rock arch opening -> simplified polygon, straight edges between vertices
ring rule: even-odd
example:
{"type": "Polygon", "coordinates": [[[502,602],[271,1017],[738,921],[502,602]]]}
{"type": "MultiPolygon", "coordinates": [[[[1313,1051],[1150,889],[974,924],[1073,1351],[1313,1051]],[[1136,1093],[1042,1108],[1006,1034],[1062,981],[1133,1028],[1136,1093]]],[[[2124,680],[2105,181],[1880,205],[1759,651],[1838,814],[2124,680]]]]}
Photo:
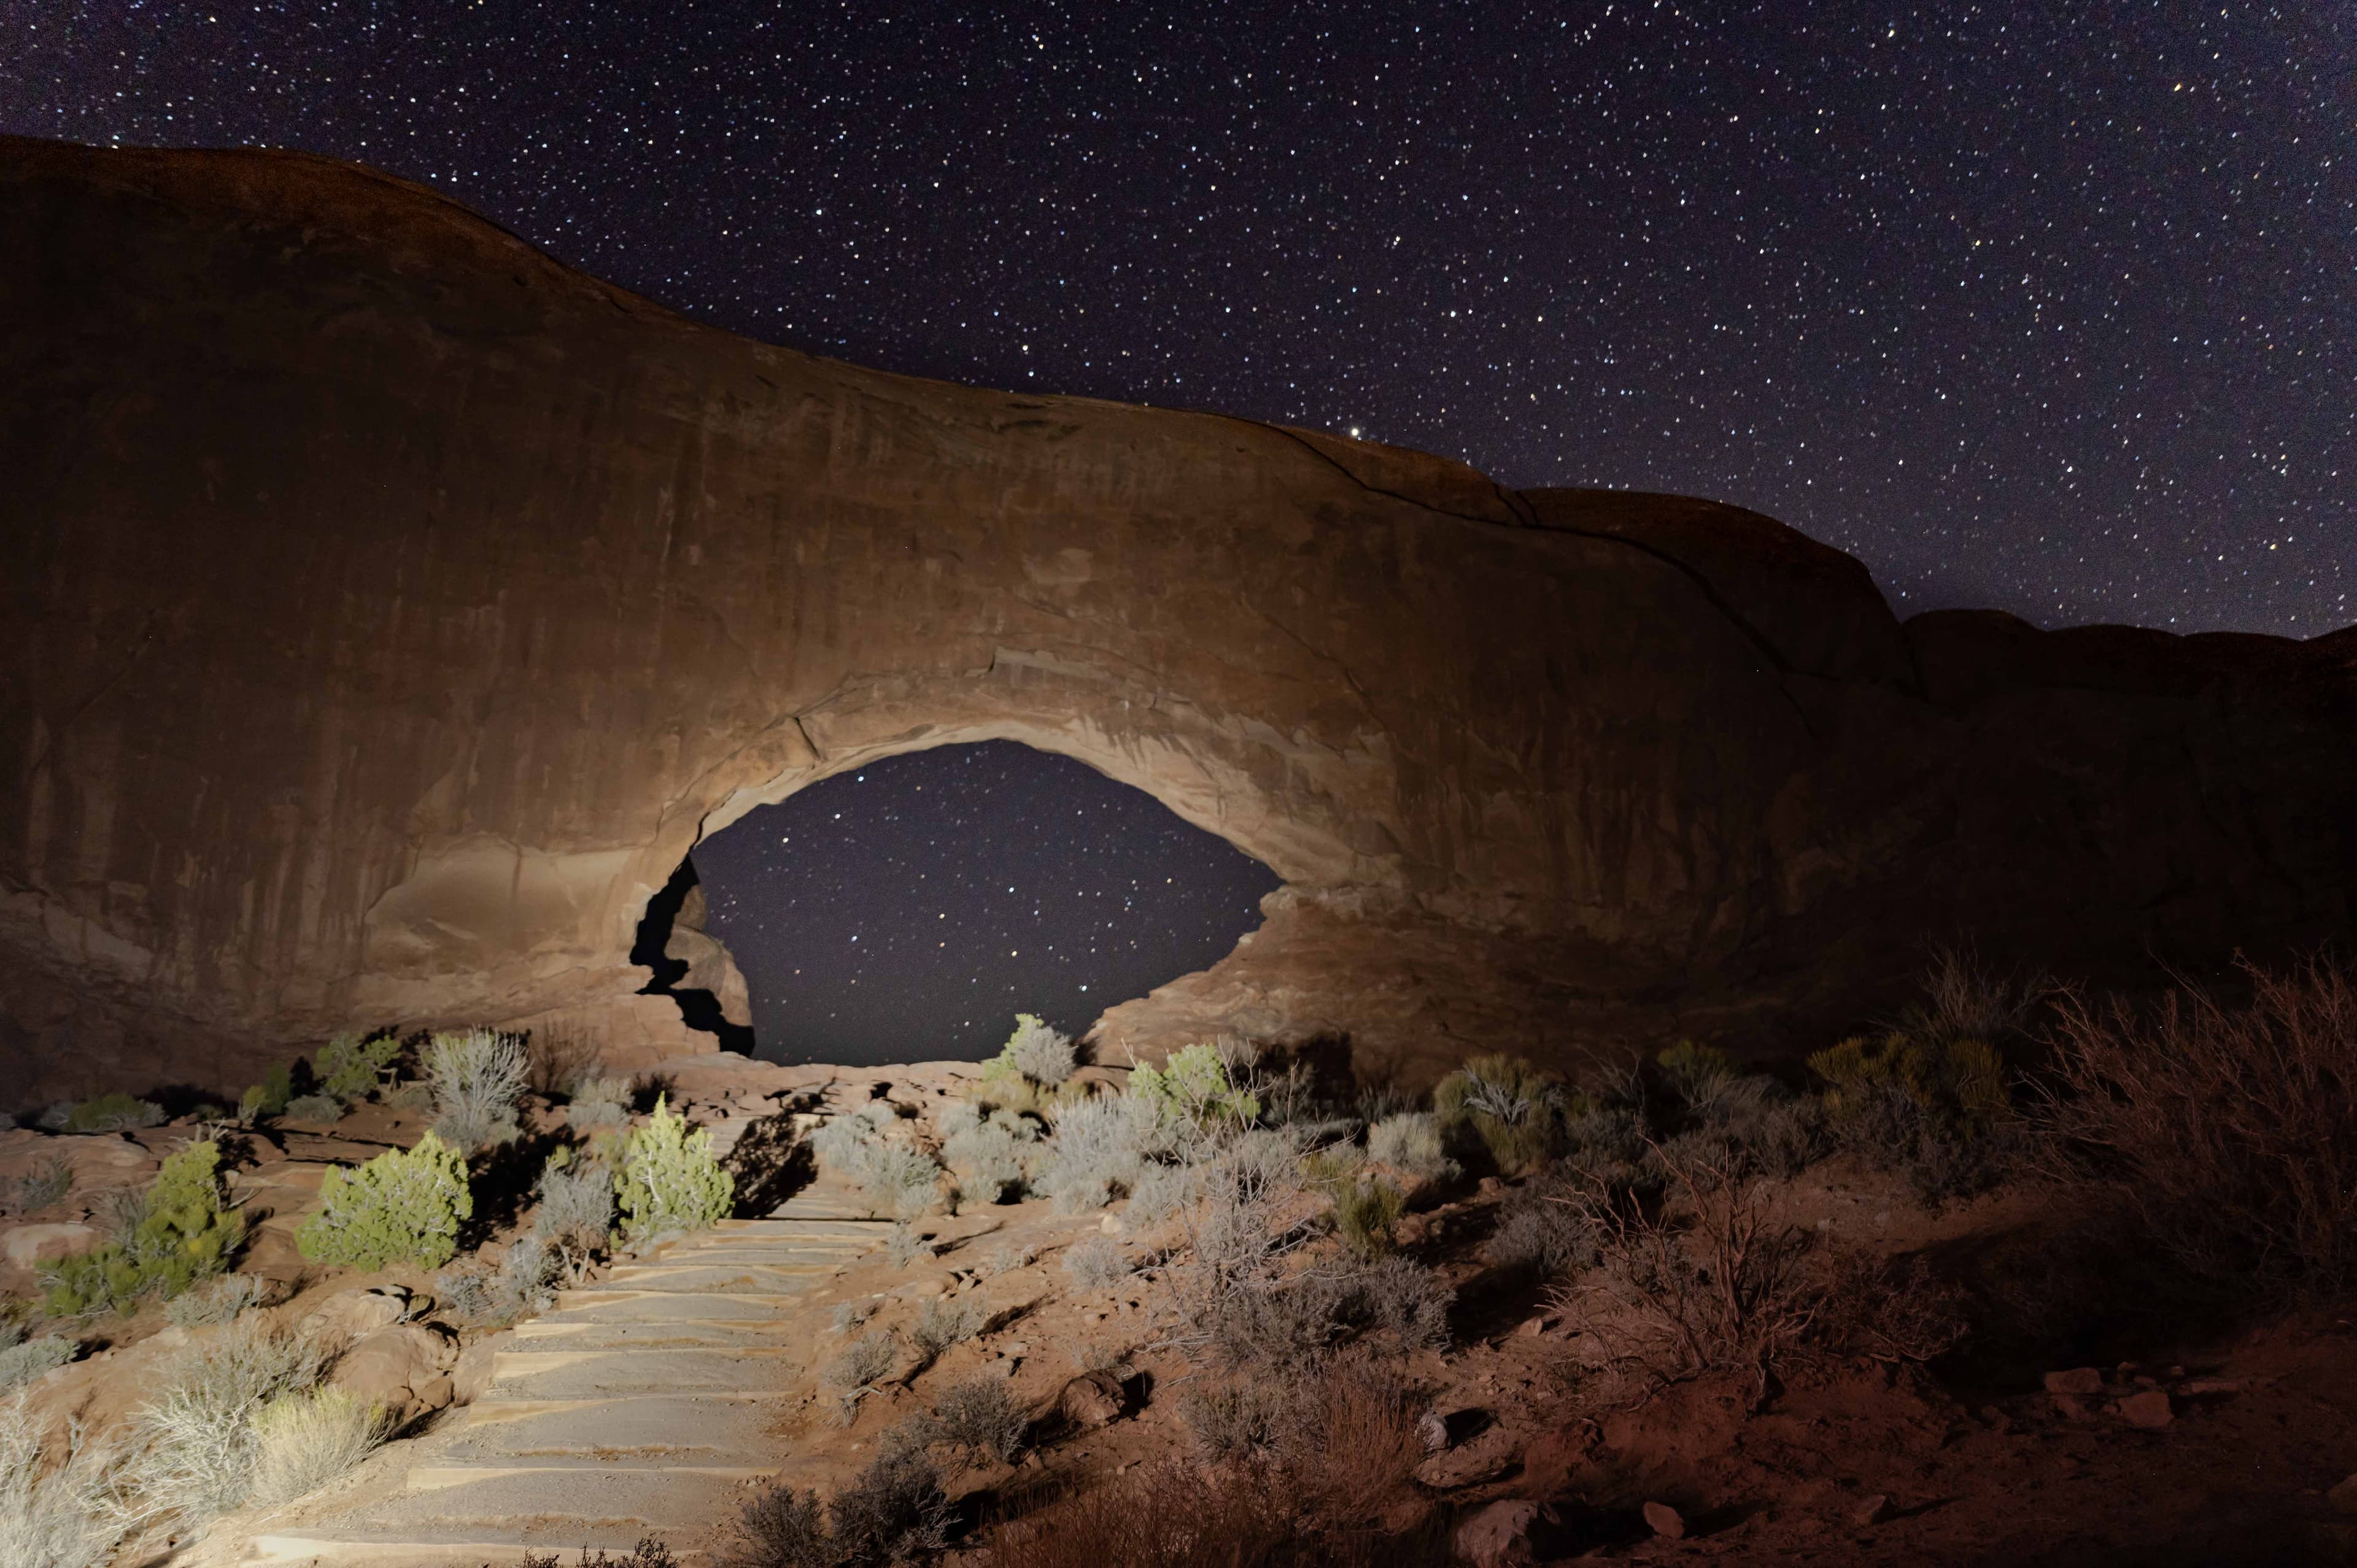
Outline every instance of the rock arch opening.
{"type": "Polygon", "coordinates": [[[1185,821],[1152,795],[1069,756],[997,739],[901,752],[832,774],[705,834],[649,903],[630,958],[652,975],[646,991],[675,999],[688,1026],[717,1035],[722,1047],[776,1060],[867,1063],[986,1057],[999,1046],[1017,1012],[1036,1014],[1079,1036],[1107,1008],[1214,965],[1261,923],[1261,900],[1284,884],[1275,872],[1222,836],[1185,821]]]}

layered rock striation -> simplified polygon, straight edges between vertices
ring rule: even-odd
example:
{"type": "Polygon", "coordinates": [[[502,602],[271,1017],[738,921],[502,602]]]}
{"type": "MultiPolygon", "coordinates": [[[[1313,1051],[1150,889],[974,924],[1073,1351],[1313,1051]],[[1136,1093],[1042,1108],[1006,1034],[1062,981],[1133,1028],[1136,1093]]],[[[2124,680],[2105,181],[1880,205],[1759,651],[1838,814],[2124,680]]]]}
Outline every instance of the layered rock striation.
{"type": "Polygon", "coordinates": [[[977,390],[880,373],[732,337],[572,271],[435,193],[370,171],[295,154],[117,151],[0,140],[0,473],[11,642],[0,671],[0,1047],[20,1102],[129,1077],[228,1084],[288,1047],[350,1025],[502,1021],[596,1033],[622,1062],[709,1047],[629,960],[637,923],[698,837],[818,778],[911,747],[1005,737],[1081,757],[1258,856],[1285,879],[1260,929],[1222,964],[1107,1015],[1100,1037],[1144,1055],[1204,1033],[1348,1036],[1364,1058],[1415,1076],[1472,1047],[1553,1055],[1696,1028],[1773,1049],[1874,1005],[1943,936],[2107,980],[2349,936],[2357,876],[2357,642],[2036,628],[1993,613],[1895,618],[1859,564],[1752,512],[1680,497],[1504,489],[1466,467],[1417,453],[1216,415],[977,390]]]}

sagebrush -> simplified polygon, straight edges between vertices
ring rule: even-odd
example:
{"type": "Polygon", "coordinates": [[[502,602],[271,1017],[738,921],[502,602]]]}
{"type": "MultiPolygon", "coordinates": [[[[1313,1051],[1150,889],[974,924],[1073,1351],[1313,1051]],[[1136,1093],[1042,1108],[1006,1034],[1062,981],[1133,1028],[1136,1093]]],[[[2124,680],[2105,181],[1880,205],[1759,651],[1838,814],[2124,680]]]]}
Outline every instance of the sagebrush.
{"type": "Polygon", "coordinates": [[[630,1133],[614,1181],[620,1233],[632,1245],[657,1235],[708,1229],[727,1217],[733,1198],[733,1180],[710,1152],[710,1133],[701,1130],[690,1132],[683,1118],[669,1112],[665,1097],[659,1096],[649,1122],[630,1133]]]}

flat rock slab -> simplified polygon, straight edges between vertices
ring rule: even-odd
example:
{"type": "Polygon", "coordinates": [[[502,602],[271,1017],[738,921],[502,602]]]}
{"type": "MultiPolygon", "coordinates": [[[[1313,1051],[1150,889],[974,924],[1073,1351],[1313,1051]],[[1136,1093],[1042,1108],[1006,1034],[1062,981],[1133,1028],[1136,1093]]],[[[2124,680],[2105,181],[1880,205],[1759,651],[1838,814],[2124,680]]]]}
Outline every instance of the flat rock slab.
{"type": "Polygon", "coordinates": [[[637,1322],[685,1324],[708,1319],[748,1321],[772,1320],[800,1304],[792,1295],[709,1293],[569,1291],[560,1295],[557,1305],[540,1318],[544,1322],[637,1322]]]}
{"type": "Polygon", "coordinates": [[[782,1342],[776,1319],[765,1318],[751,1321],[716,1319],[686,1324],[672,1322],[550,1322],[539,1319],[511,1330],[512,1348],[534,1351],[636,1351],[704,1349],[721,1351],[777,1349],[782,1342]]]}
{"type": "Polygon", "coordinates": [[[682,1292],[743,1292],[748,1294],[798,1294],[814,1281],[829,1277],[841,1266],[837,1262],[813,1260],[806,1262],[748,1263],[715,1263],[683,1262],[676,1263],[624,1265],[612,1271],[606,1283],[609,1288],[654,1289],[682,1292]]]}
{"type": "Polygon", "coordinates": [[[784,1441],[773,1430],[796,1406],[790,1398],[751,1396],[727,1397],[658,1394],[590,1401],[517,1402],[472,1407],[434,1464],[448,1466],[499,1462],[547,1466],[574,1461],[656,1462],[751,1469],[774,1469],[784,1441]]]}
{"type": "Polygon", "coordinates": [[[501,1529],[522,1541],[575,1542],[583,1529],[706,1534],[718,1523],[734,1519],[754,1490],[776,1467],[773,1464],[754,1475],[711,1475],[687,1470],[565,1467],[486,1472],[479,1478],[405,1493],[369,1509],[371,1528],[386,1531],[411,1525],[438,1531],[457,1530],[477,1540],[501,1529]]]}
{"type": "Polygon", "coordinates": [[[500,1351],[494,1356],[493,1381],[500,1391],[530,1398],[580,1398],[621,1393],[679,1391],[779,1391],[797,1386],[804,1379],[807,1358],[800,1349],[697,1349],[500,1351]]]}

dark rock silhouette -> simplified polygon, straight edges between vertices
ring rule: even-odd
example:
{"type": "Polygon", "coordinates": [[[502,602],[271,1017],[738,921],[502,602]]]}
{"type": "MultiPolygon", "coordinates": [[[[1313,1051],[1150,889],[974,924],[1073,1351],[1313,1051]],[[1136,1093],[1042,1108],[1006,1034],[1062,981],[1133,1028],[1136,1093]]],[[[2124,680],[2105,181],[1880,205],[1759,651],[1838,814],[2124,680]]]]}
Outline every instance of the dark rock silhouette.
{"type": "Polygon", "coordinates": [[[0,491],[12,648],[0,667],[0,1078],[21,1101],[150,1076],[235,1084],[264,1060],[343,1026],[494,1022],[595,1031],[624,1064],[709,1047],[629,959],[640,918],[699,836],[821,776],[909,747],[1006,736],[1079,757],[1233,841],[1286,878],[1262,929],[1222,964],[1106,1015],[1103,1042],[1143,1054],[1222,1030],[1280,1038],[1348,1035],[1361,1057],[1417,1077],[1470,1047],[1544,1054],[1704,1030],[1761,1050],[1803,1047],[1898,991],[1931,940],[1970,930],[1987,952],[2111,980],[2350,935],[2357,875],[2357,641],[2033,628],[2000,615],[1953,611],[1900,626],[1857,563],[1754,513],[1680,497],[1503,489],[1461,464],[1224,416],[975,390],[875,372],[734,338],[563,267],[439,195],[368,170],[279,152],[136,152],[0,141],[0,491]]]}

